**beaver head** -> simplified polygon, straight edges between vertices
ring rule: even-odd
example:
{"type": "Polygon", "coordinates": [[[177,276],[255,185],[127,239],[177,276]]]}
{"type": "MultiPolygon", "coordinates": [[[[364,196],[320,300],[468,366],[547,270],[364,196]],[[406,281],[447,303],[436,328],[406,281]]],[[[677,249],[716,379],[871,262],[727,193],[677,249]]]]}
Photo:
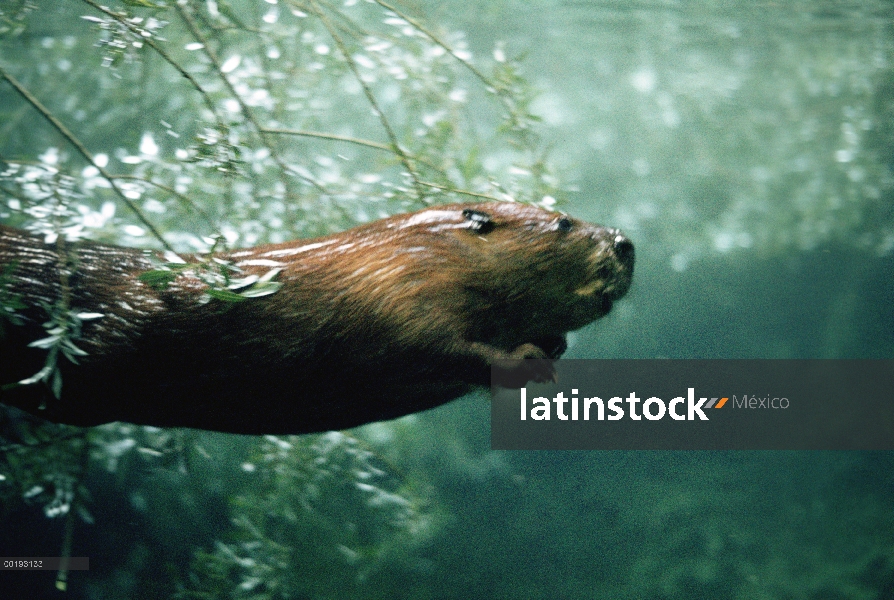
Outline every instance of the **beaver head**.
{"type": "Polygon", "coordinates": [[[342,316],[389,323],[401,346],[442,345],[451,338],[488,344],[508,352],[524,343],[547,339],[554,340],[605,315],[630,286],[634,261],[633,244],[616,229],[598,226],[530,205],[492,202],[439,206],[378,221],[303,246],[301,253],[278,246],[261,247],[237,264],[245,269],[259,259],[283,259],[286,279],[293,273],[295,283],[305,288],[312,279],[318,299],[327,297],[342,316]]]}
{"type": "Polygon", "coordinates": [[[507,203],[490,203],[472,206],[457,206],[424,211],[401,223],[400,227],[420,227],[445,232],[432,247],[432,252],[446,252],[457,257],[442,267],[446,276],[455,276],[467,295],[469,315],[478,315],[469,337],[485,339],[497,347],[511,348],[524,342],[565,333],[582,327],[608,313],[614,300],[623,296],[630,287],[634,261],[633,244],[617,230],[589,224],[567,216],[526,205],[507,203]]]}

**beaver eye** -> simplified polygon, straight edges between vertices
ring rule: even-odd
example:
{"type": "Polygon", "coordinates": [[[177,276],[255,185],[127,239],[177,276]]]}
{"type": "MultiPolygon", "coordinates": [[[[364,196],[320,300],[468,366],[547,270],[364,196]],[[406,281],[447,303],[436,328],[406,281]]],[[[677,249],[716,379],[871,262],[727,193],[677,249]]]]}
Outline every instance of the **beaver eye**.
{"type": "Polygon", "coordinates": [[[572,220],[566,217],[561,217],[557,223],[557,229],[562,232],[568,232],[572,229],[573,225],[572,220]]]}
{"type": "Polygon", "coordinates": [[[478,234],[485,235],[493,230],[495,225],[490,215],[484,212],[472,209],[464,209],[462,212],[462,216],[470,222],[470,229],[478,234]]]}

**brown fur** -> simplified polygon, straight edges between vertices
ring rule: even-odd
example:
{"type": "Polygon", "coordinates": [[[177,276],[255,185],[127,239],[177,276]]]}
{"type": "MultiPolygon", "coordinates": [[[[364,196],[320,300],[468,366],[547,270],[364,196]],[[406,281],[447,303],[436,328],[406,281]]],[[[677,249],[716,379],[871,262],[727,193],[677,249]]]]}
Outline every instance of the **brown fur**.
{"type": "MultiPolygon", "coordinates": [[[[63,389],[58,401],[40,384],[4,391],[0,400],[55,421],[88,426],[115,420],[162,426],[183,426],[244,433],[298,433],[344,428],[434,407],[490,382],[492,364],[500,383],[512,386],[553,377],[551,360],[523,361],[527,358],[555,359],[565,350],[564,335],[604,315],[629,286],[633,267],[633,246],[616,230],[595,226],[534,207],[511,203],[443,206],[381,220],[327,237],[221,253],[247,273],[263,274],[278,265],[279,292],[230,305],[216,300],[200,305],[204,285],[187,271],[163,291],[152,290],[137,277],[154,266],[143,251],[89,243],[71,246],[77,261],[70,278],[73,308],[106,315],[85,323],[78,345],[88,353],[76,367],[62,360],[63,389]]],[[[39,301],[55,304],[60,288],[58,249],[18,230],[0,226],[0,267],[16,262],[10,289],[27,303],[24,326],[7,326],[0,372],[0,385],[27,378],[40,368],[46,352],[25,346],[44,335],[40,325],[47,317],[39,301]]]]}

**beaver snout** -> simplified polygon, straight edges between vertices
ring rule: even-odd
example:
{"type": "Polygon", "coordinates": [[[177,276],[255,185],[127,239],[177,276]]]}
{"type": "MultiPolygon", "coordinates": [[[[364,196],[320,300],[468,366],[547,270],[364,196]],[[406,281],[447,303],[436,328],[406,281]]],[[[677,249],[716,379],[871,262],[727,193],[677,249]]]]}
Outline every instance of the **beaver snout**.
{"type": "Polygon", "coordinates": [[[635,256],[635,252],[633,243],[619,232],[617,232],[613,244],[613,250],[616,258],[628,269],[632,270],[635,256]]]}
{"type": "Polygon", "coordinates": [[[613,234],[612,253],[617,266],[615,270],[614,285],[608,286],[607,293],[612,301],[620,298],[626,294],[629,289],[632,279],[633,270],[635,259],[635,251],[633,243],[618,230],[613,230],[613,234]]]}
{"type": "Polygon", "coordinates": [[[585,284],[576,289],[575,293],[582,298],[589,298],[596,308],[594,312],[598,316],[603,316],[611,310],[614,301],[624,296],[630,288],[635,260],[635,252],[633,243],[617,229],[597,227],[590,237],[595,243],[595,248],[590,252],[588,275],[585,284]]]}

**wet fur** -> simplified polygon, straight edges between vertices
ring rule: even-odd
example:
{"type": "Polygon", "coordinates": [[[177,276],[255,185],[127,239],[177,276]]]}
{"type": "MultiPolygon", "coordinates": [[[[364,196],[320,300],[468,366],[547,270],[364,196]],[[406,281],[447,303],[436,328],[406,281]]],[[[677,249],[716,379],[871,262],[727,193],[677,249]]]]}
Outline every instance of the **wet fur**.
{"type": "MultiPolygon", "coordinates": [[[[153,290],[137,278],[155,265],[141,250],[89,243],[73,244],[68,253],[77,256],[70,277],[73,308],[106,315],[85,323],[79,344],[88,354],[78,367],[63,361],[63,397],[56,401],[42,385],[19,387],[0,395],[0,400],[57,422],[90,425],[116,420],[163,426],[184,426],[242,433],[297,433],[339,429],[431,408],[490,382],[492,364],[502,365],[507,386],[550,377],[553,368],[547,360],[534,367],[523,358],[557,358],[564,349],[564,335],[602,316],[629,287],[633,264],[633,248],[619,232],[514,202],[439,207],[382,220],[327,237],[233,251],[222,255],[248,273],[263,274],[278,264],[282,288],[273,295],[237,303],[197,303],[205,286],[187,272],[163,291],[153,290]]],[[[46,351],[26,347],[28,343],[45,335],[41,327],[47,316],[39,301],[55,304],[60,288],[58,248],[18,230],[0,226],[0,266],[16,263],[10,291],[26,301],[25,325],[5,328],[0,383],[15,382],[41,368],[46,351]]]]}

